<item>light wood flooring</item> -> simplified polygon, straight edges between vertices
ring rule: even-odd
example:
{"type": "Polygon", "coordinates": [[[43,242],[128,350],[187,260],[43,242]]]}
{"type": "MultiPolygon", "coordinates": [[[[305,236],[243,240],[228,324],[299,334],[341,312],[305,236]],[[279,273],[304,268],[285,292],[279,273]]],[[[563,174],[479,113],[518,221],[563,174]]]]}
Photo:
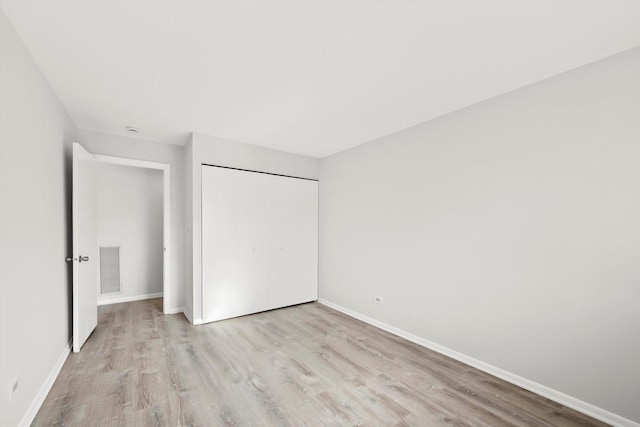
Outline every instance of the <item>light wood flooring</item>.
{"type": "Polygon", "coordinates": [[[484,373],[318,304],[312,303],[194,327],[180,315],[162,315],[160,299],[99,307],[99,325],[80,353],[70,355],[34,422],[35,426],[65,425],[70,426],[323,426],[346,425],[390,426],[596,426],[606,425],[586,416],[484,373]]]}

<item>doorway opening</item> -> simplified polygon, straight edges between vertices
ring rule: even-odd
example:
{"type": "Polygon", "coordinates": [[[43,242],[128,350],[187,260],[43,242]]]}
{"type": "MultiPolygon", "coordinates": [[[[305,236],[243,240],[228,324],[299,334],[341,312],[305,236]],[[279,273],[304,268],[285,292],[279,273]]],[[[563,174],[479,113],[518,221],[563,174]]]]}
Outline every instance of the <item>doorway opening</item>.
{"type": "MultiPolygon", "coordinates": [[[[139,160],[110,156],[94,154],[95,159],[100,162],[114,165],[129,166],[137,168],[142,168],[161,171],[162,177],[162,296],[163,300],[162,305],[162,310],[164,314],[171,314],[171,253],[170,226],[171,222],[170,213],[170,164],[139,160]]],[[[127,251],[127,247],[119,248],[115,252],[113,248],[115,245],[107,243],[105,253],[111,253],[113,254],[120,253],[120,258],[128,256],[127,251]]],[[[109,262],[115,262],[116,256],[109,262]]]]}

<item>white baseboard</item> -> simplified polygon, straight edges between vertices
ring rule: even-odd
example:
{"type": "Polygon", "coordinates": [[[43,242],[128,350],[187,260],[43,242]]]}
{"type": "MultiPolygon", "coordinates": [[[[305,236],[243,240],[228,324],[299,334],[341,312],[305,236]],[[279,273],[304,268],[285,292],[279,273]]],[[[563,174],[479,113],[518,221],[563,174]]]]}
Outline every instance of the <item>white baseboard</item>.
{"type": "Polygon", "coordinates": [[[103,297],[99,296],[97,305],[101,306],[102,305],[107,305],[126,302],[136,301],[150,299],[159,298],[163,296],[162,292],[158,293],[154,293],[134,296],[125,296],[103,297]]]}
{"type": "Polygon", "coordinates": [[[186,318],[189,322],[189,323],[194,324],[192,318],[193,318],[191,313],[185,306],[183,309],[183,313],[186,318]]]}
{"type": "Polygon", "coordinates": [[[28,409],[19,424],[20,427],[27,427],[31,425],[44,401],[52,387],[69,354],[71,353],[72,340],[70,340],[64,348],[51,370],[44,383],[43,383],[28,409]]]}
{"type": "Polygon", "coordinates": [[[185,309],[185,307],[180,307],[176,308],[171,308],[166,312],[163,314],[168,314],[172,315],[173,314],[184,313],[185,309]]]}
{"type": "Polygon", "coordinates": [[[352,317],[391,333],[468,365],[544,397],[616,427],[640,427],[640,423],[628,419],[551,388],[522,377],[448,348],[407,332],[326,300],[319,298],[318,302],[352,317]]]}

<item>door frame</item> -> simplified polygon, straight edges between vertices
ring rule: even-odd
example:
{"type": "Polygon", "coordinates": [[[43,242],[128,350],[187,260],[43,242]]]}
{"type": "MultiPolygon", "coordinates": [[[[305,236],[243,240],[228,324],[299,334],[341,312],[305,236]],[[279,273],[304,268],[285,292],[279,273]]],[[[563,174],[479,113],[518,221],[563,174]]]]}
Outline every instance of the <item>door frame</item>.
{"type": "Polygon", "coordinates": [[[171,309],[171,238],[171,213],[170,208],[171,204],[170,197],[170,188],[171,184],[170,173],[170,164],[103,155],[94,154],[94,157],[100,162],[113,164],[159,170],[163,171],[163,314],[170,314],[176,311],[171,309]]]}

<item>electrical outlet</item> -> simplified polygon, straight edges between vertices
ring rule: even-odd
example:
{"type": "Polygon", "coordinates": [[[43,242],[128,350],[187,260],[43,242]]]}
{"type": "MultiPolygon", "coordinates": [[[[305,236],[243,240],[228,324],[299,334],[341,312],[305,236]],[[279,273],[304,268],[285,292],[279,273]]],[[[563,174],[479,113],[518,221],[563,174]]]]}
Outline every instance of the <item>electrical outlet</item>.
{"type": "Polygon", "coordinates": [[[382,297],[376,296],[374,296],[374,302],[379,303],[377,304],[382,304],[383,302],[383,301],[382,297]]]}
{"type": "Polygon", "coordinates": [[[17,390],[19,385],[19,379],[16,379],[12,385],[11,384],[10,391],[10,398],[13,398],[13,396],[17,390]]]}

